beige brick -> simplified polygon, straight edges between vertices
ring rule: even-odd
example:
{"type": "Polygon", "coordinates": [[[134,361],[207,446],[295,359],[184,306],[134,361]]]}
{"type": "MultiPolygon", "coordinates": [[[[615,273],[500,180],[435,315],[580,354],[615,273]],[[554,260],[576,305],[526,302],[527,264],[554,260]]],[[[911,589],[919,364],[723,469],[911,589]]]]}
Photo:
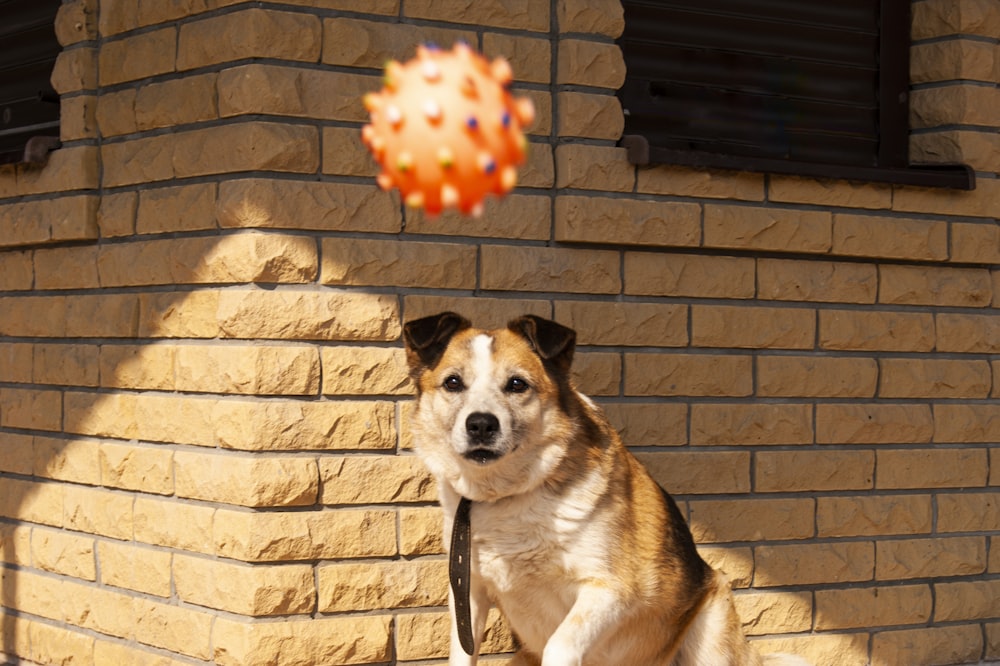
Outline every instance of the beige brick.
{"type": "Polygon", "coordinates": [[[349,558],[388,557],[397,554],[396,537],[396,512],[392,510],[341,510],[248,513],[220,509],[220,517],[215,522],[214,537],[203,543],[201,548],[211,550],[213,544],[218,555],[246,562],[278,562],[294,560],[349,558]]]}
{"type": "Polygon", "coordinates": [[[108,138],[128,134],[132,134],[138,131],[135,109],[135,103],[137,91],[134,87],[100,96],[98,107],[95,110],[95,121],[102,135],[108,138]]]}
{"type": "Polygon", "coordinates": [[[522,187],[541,188],[549,188],[554,186],[555,180],[553,151],[551,146],[545,143],[530,143],[527,153],[526,162],[519,168],[518,182],[522,187]]]}
{"type": "Polygon", "coordinates": [[[621,199],[585,196],[561,196],[555,200],[555,238],[560,241],[573,242],[608,243],[638,245],[691,247],[699,245],[701,238],[701,208],[698,204],[654,201],[632,201],[623,206],[621,199]]]}
{"type": "Polygon", "coordinates": [[[0,291],[21,291],[33,289],[33,253],[28,251],[16,252],[4,251],[0,256],[0,291]]]}
{"type": "Polygon", "coordinates": [[[412,391],[404,350],[400,348],[352,347],[325,347],[321,350],[323,369],[323,393],[338,395],[409,395],[412,391]]]}
{"type": "Polygon", "coordinates": [[[428,507],[410,508],[402,507],[399,511],[400,555],[407,556],[440,554],[444,552],[444,548],[442,536],[442,519],[441,510],[437,507],[428,507]]]}
{"type": "Polygon", "coordinates": [[[91,196],[64,196],[59,198],[40,201],[18,202],[0,205],[0,222],[7,232],[1,245],[9,247],[50,242],[97,239],[96,213],[98,198],[91,196]]]}
{"type": "Polygon", "coordinates": [[[616,44],[576,39],[562,39],[559,43],[559,55],[557,63],[557,83],[564,85],[581,85],[614,89],[620,88],[625,80],[625,63],[620,47],[616,44]]]}
{"type": "Polygon", "coordinates": [[[320,280],[323,284],[346,285],[427,287],[461,289],[476,286],[476,248],[472,246],[453,244],[422,242],[336,238],[322,240],[322,260],[320,280]]]}
{"type": "Polygon", "coordinates": [[[695,540],[700,543],[753,542],[776,540],[805,539],[814,536],[815,527],[814,523],[815,503],[813,499],[741,499],[737,500],[709,500],[689,502],[690,524],[695,540]]]}
{"type": "Polygon", "coordinates": [[[762,174],[692,168],[672,165],[651,165],[638,170],[637,179],[637,192],[642,193],[697,197],[702,198],[760,201],[764,200],[764,179],[762,174]]]}
{"type": "Polygon", "coordinates": [[[208,659],[212,654],[212,615],[184,607],[174,606],[151,600],[139,598],[135,600],[135,638],[140,643],[168,650],[199,659],[208,659]]]}
{"type": "Polygon", "coordinates": [[[361,134],[355,127],[324,127],[322,135],[322,172],[326,174],[350,176],[360,176],[373,178],[379,173],[380,169],[365,147],[361,139],[361,134]]]}
{"type": "Polygon", "coordinates": [[[427,295],[407,295],[404,299],[405,320],[411,320],[445,311],[456,311],[470,319],[479,328],[505,328],[508,322],[525,314],[532,314],[546,318],[553,318],[552,305],[548,300],[521,298],[515,300],[482,296],[466,297],[427,295]]]}
{"type": "Polygon", "coordinates": [[[319,476],[316,461],[310,458],[286,456],[266,456],[228,453],[221,454],[190,451],[176,451],[174,457],[175,492],[179,497],[251,507],[297,506],[314,504],[319,494],[319,476]]]}
{"type": "Polygon", "coordinates": [[[68,666],[87,665],[95,663],[91,660],[95,639],[91,636],[78,632],[37,622],[31,622],[27,627],[31,648],[30,654],[32,662],[48,664],[60,664],[68,666]]]}
{"type": "Polygon", "coordinates": [[[1000,530],[1000,507],[995,493],[975,493],[963,494],[937,494],[937,532],[971,532],[996,531],[1000,530]]]}
{"type": "Polygon", "coordinates": [[[624,12],[619,2],[600,0],[596,2],[592,0],[561,0],[557,5],[557,19],[559,31],[565,33],[576,32],[600,34],[613,38],[620,36],[625,26],[624,12]]]}
{"type": "Polygon", "coordinates": [[[265,283],[288,282],[298,283],[314,281],[317,275],[318,261],[316,245],[312,239],[291,236],[251,232],[208,238],[192,238],[145,241],[103,246],[98,259],[102,286],[120,286],[236,282],[252,282],[265,283]]]}
{"type": "Polygon", "coordinates": [[[387,196],[373,184],[366,185],[257,179],[239,179],[223,182],[219,188],[219,197],[215,213],[222,228],[276,228],[321,230],[325,232],[338,231],[399,232],[402,222],[397,197],[387,196]]]}
{"type": "Polygon", "coordinates": [[[133,497],[127,494],[103,489],[72,485],[66,485],[53,514],[64,528],[122,540],[131,540],[134,534],[134,516],[133,497]]]}
{"type": "Polygon", "coordinates": [[[32,454],[34,461],[33,469],[35,476],[52,479],[92,485],[98,485],[100,481],[100,472],[98,450],[98,442],[89,440],[56,438],[36,436],[33,440],[32,454]]]}
{"type": "Polygon", "coordinates": [[[177,58],[177,30],[173,26],[151,32],[103,43],[99,60],[99,77],[102,87],[149,77],[174,71],[177,58]]]}
{"type": "Polygon", "coordinates": [[[872,664],[924,664],[928,666],[940,666],[959,663],[972,663],[978,661],[983,650],[983,635],[979,626],[971,625],[945,627],[932,627],[875,633],[872,642],[872,664]]]}
{"type": "Polygon", "coordinates": [[[180,391],[190,391],[266,395],[314,395],[318,393],[320,381],[319,355],[314,347],[292,346],[215,347],[190,345],[183,345],[176,348],[175,387],[180,391]]]}
{"type": "Polygon", "coordinates": [[[812,628],[812,610],[813,606],[812,595],[806,592],[754,592],[734,595],[737,612],[743,622],[743,630],[748,635],[756,635],[807,632],[812,628]]]}
{"type": "Polygon", "coordinates": [[[819,537],[884,536],[902,534],[929,534],[932,527],[932,504],[930,495],[892,495],[887,496],[821,497],[817,500],[817,528],[819,537]]]}
{"type": "Polygon", "coordinates": [[[576,250],[564,248],[488,245],[481,247],[481,288],[489,290],[542,291],[613,294],[621,292],[620,257],[618,252],[599,250],[576,250]]]}
{"type": "Polygon", "coordinates": [[[96,580],[95,542],[93,538],[50,529],[34,528],[31,534],[31,546],[32,562],[35,568],[61,575],[91,581],[96,580]]]}
{"type": "Polygon", "coordinates": [[[101,569],[101,582],[105,585],[136,591],[160,597],[170,597],[172,593],[172,575],[171,570],[172,554],[168,551],[151,548],[145,546],[107,541],[99,541],[97,550],[101,569]]]}
{"type": "Polygon", "coordinates": [[[832,217],[829,212],[710,204],[705,206],[705,245],[709,247],[720,247],[738,249],[769,250],[785,252],[828,253],[831,248],[832,217]]]}
{"type": "Polygon", "coordinates": [[[218,81],[219,113],[223,118],[255,114],[276,115],[315,119],[358,122],[366,121],[369,117],[362,103],[362,95],[378,88],[379,80],[374,76],[314,69],[308,69],[258,64],[250,64],[226,69],[220,73],[218,81]]]}
{"type": "Polygon", "coordinates": [[[185,24],[181,26],[177,49],[177,69],[184,70],[253,57],[262,57],[307,62],[319,62],[322,38],[321,20],[315,15],[250,8],[244,10],[185,24]]]}
{"type": "Polygon", "coordinates": [[[549,30],[550,7],[544,3],[540,4],[529,0],[514,0],[510,2],[501,2],[497,0],[487,0],[480,2],[472,2],[468,0],[412,0],[404,5],[404,16],[414,18],[436,20],[530,31],[545,32],[549,30]]]}
{"type": "Polygon", "coordinates": [[[4,432],[0,434],[0,471],[29,476],[33,473],[33,437],[29,435],[22,435],[4,432]]]}
{"type": "Polygon", "coordinates": [[[972,307],[989,307],[993,295],[989,272],[985,269],[928,267],[924,266],[882,265],[879,269],[879,302],[900,305],[918,305],[972,307]]]}
{"type": "MultiPolygon", "coordinates": [[[[397,628],[397,656],[402,660],[447,657],[450,628],[450,621],[447,613],[417,613],[398,616],[397,628]]],[[[514,648],[514,641],[511,633],[504,623],[499,610],[493,609],[488,613],[481,654],[490,654],[500,652],[511,652],[514,648]]]]}
{"type": "Polygon", "coordinates": [[[691,309],[691,345],[705,347],[809,349],[814,347],[816,335],[816,314],[812,309],[792,308],[748,307],[693,305],[691,309]]]}
{"type": "Polygon", "coordinates": [[[485,209],[481,216],[473,217],[451,210],[436,216],[430,216],[417,209],[407,208],[406,213],[406,228],[408,232],[437,235],[512,238],[527,240],[546,240],[550,237],[552,226],[552,202],[548,196],[540,196],[513,194],[501,199],[489,196],[485,201],[485,209]]]}
{"type": "Polygon", "coordinates": [[[216,185],[211,183],[152,189],[141,191],[136,218],[136,233],[143,234],[168,232],[208,230],[216,228],[214,209],[216,194],[216,185]]]}
{"type": "Polygon", "coordinates": [[[773,259],[760,259],[757,263],[758,294],[761,299],[788,301],[837,302],[870,304],[875,302],[878,286],[877,270],[874,265],[836,262],[773,259]]]}
{"type": "Polygon", "coordinates": [[[996,217],[998,209],[997,194],[1000,189],[1000,183],[989,179],[978,179],[975,190],[970,191],[958,190],[942,190],[942,188],[927,188],[898,186],[893,189],[893,210],[898,211],[925,214],[939,214],[953,216],[985,217],[989,218],[996,217]]]}
{"type": "Polygon", "coordinates": [[[77,295],[65,300],[65,336],[87,338],[127,338],[136,336],[138,315],[138,297],[132,293],[131,294],[77,295]]]}
{"type": "Polygon", "coordinates": [[[27,384],[33,383],[33,373],[34,345],[29,343],[0,343],[0,381],[27,384]]]}
{"type": "Polygon", "coordinates": [[[445,560],[421,560],[384,563],[336,564],[317,567],[317,578],[319,590],[318,610],[325,613],[439,606],[447,605],[448,594],[448,566],[445,560]]]}
{"type": "Polygon", "coordinates": [[[624,148],[615,147],[593,146],[578,144],[564,144],[557,146],[555,153],[557,176],[556,187],[623,192],[631,192],[635,184],[635,168],[627,162],[624,148]]]}
{"type": "Polygon", "coordinates": [[[1000,657],[1000,623],[986,623],[984,626],[987,643],[985,654],[986,659],[994,658],[1000,657]]]}
{"type": "Polygon", "coordinates": [[[833,542],[821,544],[764,545],[755,548],[755,562],[754,587],[768,587],[786,585],[805,585],[837,581],[841,583],[872,580],[875,567],[875,546],[870,542],[833,542]]]}
{"type": "Polygon", "coordinates": [[[551,43],[547,40],[529,36],[513,35],[502,33],[487,32],[483,36],[483,54],[489,58],[503,57],[509,62],[513,70],[515,81],[523,81],[535,83],[549,83],[551,79],[551,61],[553,50],[551,43]]]}
{"type": "Polygon", "coordinates": [[[816,405],[816,442],[826,444],[926,443],[931,441],[934,433],[934,421],[929,406],[916,404],[847,404],[828,403],[816,405]]]}
{"type": "Polygon", "coordinates": [[[624,114],[618,98],[613,95],[606,95],[576,92],[558,92],[555,99],[557,122],[560,137],[573,137],[616,140],[620,138],[624,127],[624,114]]]}
{"type": "Polygon", "coordinates": [[[995,57],[993,45],[971,39],[960,38],[913,45],[910,50],[910,79],[915,83],[939,82],[957,80],[977,80],[991,82],[995,80],[995,57]]]}
{"type": "Polygon", "coordinates": [[[83,139],[94,139],[97,134],[97,96],[82,95],[81,96],[61,99],[60,106],[60,139],[65,142],[83,139]]]}
{"type": "Polygon", "coordinates": [[[741,257],[723,257],[643,252],[626,252],[624,265],[625,293],[631,295],[749,299],[755,296],[755,264],[753,259],[741,257]]]}
{"type": "Polygon", "coordinates": [[[253,290],[226,290],[218,293],[217,308],[205,315],[214,315],[218,322],[218,330],[221,337],[244,339],[389,341],[398,339],[401,332],[398,298],[394,296],[331,291],[326,289],[306,291],[298,289],[292,291],[251,289],[253,290]]]}
{"type": "Polygon", "coordinates": [[[944,125],[963,125],[982,126],[994,121],[990,115],[1000,98],[993,86],[986,86],[958,84],[938,86],[914,90],[910,97],[910,111],[909,118],[911,127],[919,129],[944,125]]]}
{"type": "Polygon", "coordinates": [[[134,537],[137,542],[196,552],[213,553],[213,523],[216,510],[211,507],[162,498],[152,498],[140,496],[135,499],[134,510],[134,537]]]}
{"type": "Polygon", "coordinates": [[[869,398],[875,395],[878,372],[878,365],[874,359],[851,357],[794,356],[762,356],[757,358],[757,395],[769,397],[844,398],[869,398]]]}
{"type": "Polygon", "coordinates": [[[953,582],[934,583],[935,601],[934,622],[942,622],[996,618],[996,601],[1000,596],[1000,581],[996,580],[983,581],[953,582]]]}
{"type": "Polygon", "coordinates": [[[13,337],[66,336],[66,312],[67,304],[65,296],[28,296],[21,295],[12,297],[0,297],[0,334],[13,337]]]}
{"type": "Polygon", "coordinates": [[[134,105],[135,122],[137,130],[143,131],[214,120],[219,117],[218,104],[216,92],[216,73],[182,78],[143,86],[137,90],[134,105]]]}
{"type": "Polygon", "coordinates": [[[1000,407],[992,404],[939,404],[933,406],[934,422],[934,442],[996,442],[1000,436],[1000,407]]]}
{"type": "Polygon", "coordinates": [[[432,502],[437,498],[437,488],[435,482],[421,462],[414,456],[353,456],[325,456],[320,461],[320,475],[322,487],[320,502],[327,505],[393,503],[432,502]],[[358,479],[364,479],[365,483],[359,483],[358,479]]]}
{"type": "Polygon", "coordinates": [[[951,259],[956,262],[996,264],[1000,259],[1000,228],[993,224],[966,223],[954,222],[951,226],[951,259]]]}
{"type": "Polygon", "coordinates": [[[622,362],[621,355],[617,353],[581,353],[576,355],[571,375],[571,380],[578,390],[585,394],[593,397],[600,396],[619,396],[622,379],[622,362]]]}
{"type": "Polygon", "coordinates": [[[957,2],[946,2],[942,0],[932,0],[921,4],[914,8],[914,17],[911,37],[916,40],[959,33],[982,35],[992,34],[1000,19],[995,8],[989,4],[973,0],[961,0],[957,2]]]}
{"type": "MultiPolygon", "coordinates": [[[[977,171],[993,171],[997,169],[998,163],[997,149],[1000,144],[1000,138],[987,130],[976,129],[944,131],[937,129],[932,132],[910,135],[910,160],[931,163],[962,163],[967,164],[977,171]]],[[[953,244],[953,258],[958,260],[958,247],[953,244]]],[[[989,253],[990,249],[986,247],[985,252],[989,253]]]]}
{"type": "Polygon", "coordinates": [[[904,358],[894,359],[880,359],[879,396],[888,398],[988,398],[992,385],[992,373],[988,362],[975,360],[925,359],[904,358]]]}
{"type": "Polygon", "coordinates": [[[124,644],[108,642],[98,639],[95,643],[93,652],[95,664],[131,664],[135,666],[181,666],[185,663],[178,659],[173,659],[147,648],[129,646],[124,644]]]}
{"type": "Polygon", "coordinates": [[[986,485],[988,469],[987,450],[977,448],[957,449],[953,448],[913,449],[881,450],[877,452],[877,476],[876,487],[881,489],[971,487],[981,487],[986,485]]]}
{"type": "Polygon", "coordinates": [[[889,217],[835,214],[833,229],[833,253],[851,256],[876,257],[938,261],[948,258],[948,226],[946,222],[889,217]]]}
{"type": "Polygon", "coordinates": [[[680,494],[702,494],[741,493],[750,492],[750,454],[742,452],[701,452],[671,451],[667,453],[636,452],[636,456],[658,483],[670,493],[680,494]]]}
{"type": "Polygon", "coordinates": [[[0,414],[0,427],[58,431],[62,429],[62,392],[53,390],[18,389],[12,388],[0,388],[0,403],[5,407],[0,414]]]}
{"type": "Polygon", "coordinates": [[[175,372],[177,348],[172,346],[105,345],[101,347],[100,358],[101,382],[103,386],[112,387],[173,390],[176,384],[175,372]]]}
{"type": "Polygon", "coordinates": [[[83,1],[78,1],[61,4],[56,15],[54,26],[57,39],[63,47],[81,42],[95,39],[97,35],[96,12],[93,11],[93,5],[83,1]]]}
{"type": "Polygon", "coordinates": [[[97,247],[84,247],[60,248],[36,250],[34,258],[35,289],[92,289],[98,287],[97,259],[97,247]]]}
{"type": "Polygon", "coordinates": [[[811,444],[813,439],[812,410],[808,405],[751,404],[731,404],[714,403],[710,404],[696,404],[691,406],[690,436],[692,445],[778,445],[811,444]]]}
{"type": "Polygon", "coordinates": [[[229,293],[211,290],[200,290],[192,292],[179,292],[161,291],[140,294],[139,299],[138,328],[138,337],[149,338],[214,338],[220,336],[220,326],[217,319],[222,293],[229,293]]]}
{"type": "Polygon", "coordinates": [[[984,537],[934,537],[876,542],[876,579],[881,580],[896,580],[914,578],[944,577],[980,574],[986,570],[986,543],[984,537]]]}
{"type": "Polygon", "coordinates": [[[326,64],[353,67],[383,68],[386,62],[392,59],[403,61],[413,58],[418,44],[433,43],[448,49],[454,42],[463,41],[471,44],[476,42],[476,34],[468,30],[457,30],[417,25],[361,20],[344,17],[324,19],[323,26],[322,62],[326,64]]]}
{"type": "Polygon", "coordinates": [[[682,404],[662,403],[637,404],[633,403],[611,403],[605,402],[601,406],[610,422],[627,446],[680,446],[688,443],[687,429],[688,407],[682,404]]]}
{"type": "Polygon", "coordinates": [[[769,179],[768,190],[768,199],[773,202],[784,202],[846,207],[851,208],[888,209],[892,200],[892,190],[890,186],[876,183],[864,183],[852,181],[819,179],[791,176],[773,176],[769,179]]]}
{"type": "Polygon", "coordinates": [[[791,451],[769,452],[756,452],[755,480],[754,487],[757,492],[778,492],[842,490],[855,490],[873,488],[875,455],[873,451],[791,451]]]}
{"type": "Polygon", "coordinates": [[[106,194],[101,197],[97,217],[97,224],[102,238],[126,236],[133,234],[135,230],[135,222],[139,196],[137,192],[126,192],[115,194],[106,194]]]}
{"type": "Polygon", "coordinates": [[[328,617],[313,619],[306,618],[277,622],[251,623],[229,618],[216,618],[212,629],[213,657],[218,666],[295,666],[303,664],[358,664],[384,662],[391,658],[392,650],[392,618],[388,616],[366,616],[362,617],[328,617]]]}
{"type": "Polygon", "coordinates": [[[311,612],[317,602],[312,566],[306,564],[299,564],[276,566],[256,566],[177,554],[173,559],[173,579],[178,597],[188,603],[255,617],[307,613],[311,612]]]}
{"type": "Polygon", "coordinates": [[[937,341],[934,316],[930,313],[916,313],[883,311],[819,310],[819,343],[822,348],[836,350],[866,351],[929,352],[934,350],[937,341]]]}
{"type": "Polygon", "coordinates": [[[699,555],[711,566],[722,573],[728,578],[733,589],[744,589],[749,587],[753,577],[753,556],[751,548],[747,547],[731,546],[706,546],[696,544],[699,555]]]}
{"type": "Polygon", "coordinates": [[[647,353],[626,353],[624,357],[625,367],[624,394],[634,396],[749,396],[752,392],[752,358],[744,355],[656,354],[647,353]]]}
{"type": "Polygon", "coordinates": [[[61,94],[65,94],[85,90],[92,90],[96,88],[98,75],[97,48],[81,47],[60,51],[53,66],[50,81],[54,90],[61,94]]]}
{"type": "Polygon", "coordinates": [[[930,621],[933,602],[930,585],[903,585],[846,589],[817,590],[815,594],[816,614],[816,630],[831,630],[914,624],[922,624],[930,621]]]}
{"type": "Polygon", "coordinates": [[[687,307],[682,305],[642,303],[605,303],[585,301],[555,301],[555,319],[576,330],[578,345],[651,346],[686,346],[688,341],[687,324],[687,307]]]}

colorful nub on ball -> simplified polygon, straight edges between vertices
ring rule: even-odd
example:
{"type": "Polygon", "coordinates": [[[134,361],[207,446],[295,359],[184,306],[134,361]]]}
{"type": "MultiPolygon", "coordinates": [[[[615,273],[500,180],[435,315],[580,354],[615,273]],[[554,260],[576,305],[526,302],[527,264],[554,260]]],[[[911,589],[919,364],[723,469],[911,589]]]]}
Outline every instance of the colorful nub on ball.
{"type": "Polygon", "coordinates": [[[466,214],[480,215],[487,195],[503,196],[516,185],[518,166],[524,162],[527,143],[522,129],[534,121],[534,106],[528,98],[513,98],[508,89],[513,73],[506,60],[498,58],[490,62],[463,43],[457,43],[450,52],[429,46],[418,47],[417,56],[404,64],[390,60],[385,69],[384,87],[380,92],[367,94],[363,101],[372,121],[363,127],[362,139],[382,169],[376,180],[384,190],[398,188],[409,207],[423,208],[433,216],[446,208],[456,208],[466,214]]]}

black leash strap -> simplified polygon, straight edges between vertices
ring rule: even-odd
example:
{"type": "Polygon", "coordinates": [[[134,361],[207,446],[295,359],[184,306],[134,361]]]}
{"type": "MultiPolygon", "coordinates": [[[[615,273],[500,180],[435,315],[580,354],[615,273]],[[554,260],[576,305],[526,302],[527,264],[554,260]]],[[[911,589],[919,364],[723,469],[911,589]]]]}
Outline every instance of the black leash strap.
{"type": "Polygon", "coordinates": [[[470,516],[471,502],[468,498],[462,497],[455,514],[449,558],[449,577],[454,599],[456,625],[461,646],[468,655],[473,656],[475,648],[472,629],[470,597],[471,545],[471,531],[470,516]]]}

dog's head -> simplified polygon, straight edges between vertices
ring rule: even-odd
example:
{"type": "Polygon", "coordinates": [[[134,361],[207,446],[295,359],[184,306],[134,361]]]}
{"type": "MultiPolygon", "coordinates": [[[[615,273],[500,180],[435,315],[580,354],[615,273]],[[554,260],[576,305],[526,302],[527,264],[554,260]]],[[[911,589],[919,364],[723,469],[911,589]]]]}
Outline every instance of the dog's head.
{"type": "Polygon", "coordinates": [[[574,427],[566,402],[576,395],[570,385],[570,370],[575,343],[575,332],[557,323],[531,315],[512,320],[505,329],[485,330],[472,328],[469,321],[457,314],[448,312],[406,323],[404,333],[408,362],[418,395],[414,432],[418,450],[432,471],[450,481],[457,491],[473,499],[494,499],[539,483],[564,456],[574,427]]]}

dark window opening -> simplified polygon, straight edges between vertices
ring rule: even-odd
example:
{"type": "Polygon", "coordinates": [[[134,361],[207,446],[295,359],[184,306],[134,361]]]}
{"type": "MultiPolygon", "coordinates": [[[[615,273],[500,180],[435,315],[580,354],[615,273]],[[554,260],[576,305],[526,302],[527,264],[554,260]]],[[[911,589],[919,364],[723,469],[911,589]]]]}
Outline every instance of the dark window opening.
{"type": "Polygon", "coordinates": [[[792,0],[623,0],[626,27],[620,41],[627,68],[627,81],[618,93],[626,113],[623,141],[634,164],[667,163],[973,189],[974,173],[965,165],[915,165],[908,162],[909,0],[842,0],[830,4],[792,0]]]}
{"type": "Polygon", "coordinates": [[[44,163],[49,151],[59,145],[59,125],[60,111],[59,96],[51,86],[50,79],[54,63],[61,49],[54,31],[54,21],[60,4],[60,0],[0,0],[0,164],[25,162],[44,163]]]}

